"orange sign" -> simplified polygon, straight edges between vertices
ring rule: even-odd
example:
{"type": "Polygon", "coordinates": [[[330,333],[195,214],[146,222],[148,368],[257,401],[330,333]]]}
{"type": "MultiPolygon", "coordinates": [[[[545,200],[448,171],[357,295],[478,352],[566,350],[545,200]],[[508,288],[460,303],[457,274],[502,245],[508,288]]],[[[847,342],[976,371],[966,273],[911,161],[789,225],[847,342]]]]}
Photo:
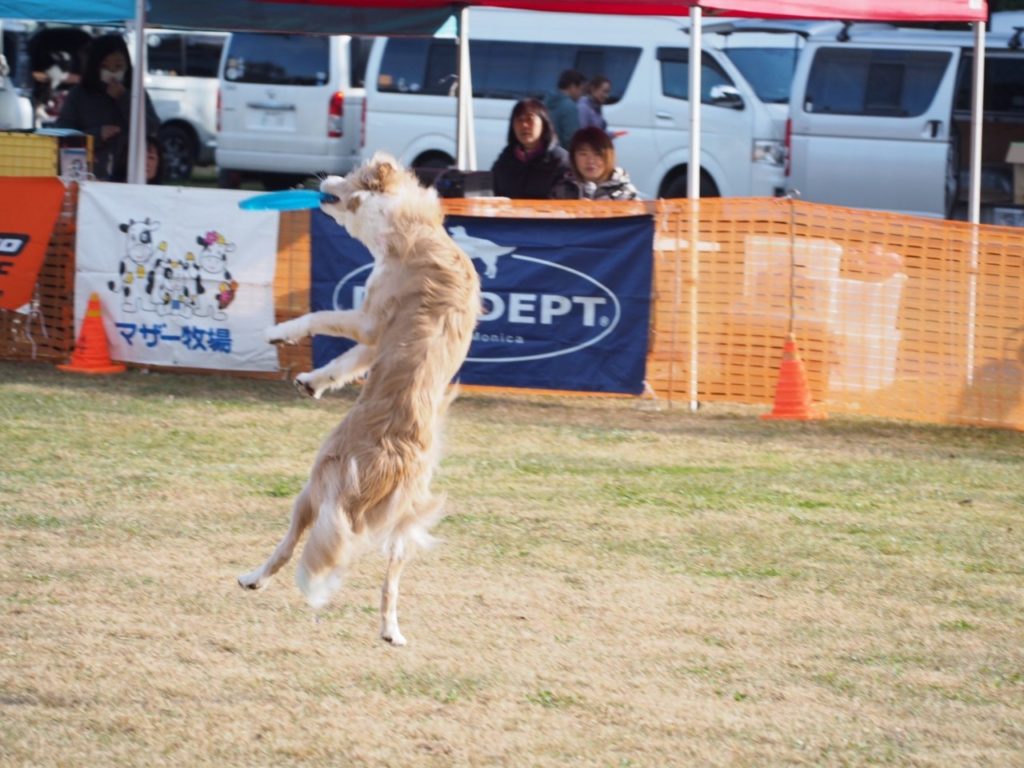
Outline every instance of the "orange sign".
{"type": "Polygon", "coordinates": [[[65,191],[63,183],[58,178],[14,177],[0,177],[0,309],[16,309],[31,301],[40,268],[59,212],[65,191]]]}

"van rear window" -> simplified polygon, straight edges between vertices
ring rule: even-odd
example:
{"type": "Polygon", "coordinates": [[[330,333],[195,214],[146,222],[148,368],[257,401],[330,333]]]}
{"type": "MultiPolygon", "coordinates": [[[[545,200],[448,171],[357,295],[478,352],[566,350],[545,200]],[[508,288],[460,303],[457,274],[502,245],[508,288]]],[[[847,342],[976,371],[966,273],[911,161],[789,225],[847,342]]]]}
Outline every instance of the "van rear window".
{"type": "MultiPolygon", "coordinates": [[[[526,97],[541,97],[555,90],[560,72],[569,68],[579,69],[587,77],[602,74],[611,79],[612,89],[609,104],[617,101],[627,89],[641,50],[627,47],[475,40],[470,40],[470,57],[475,97],[515,100],[526,97]]],[[[428,95],[454,95],[457,82],[457,54],[455,40],[445,39],[392,38],[387,41],[379,70],[377,87],[378,91],[428,95]]]]}
{"type": "Polygon", "coordinates": [[[147,66],[149,74],[212,78],[216,78],[219,61],[224,40],[224,36],[204,34],[152,32],[146,36],[147,52],[147,66]]]}
{"type": "Polygon", "coordinates": [[[327,84],[330,75],[329,44],[328,37],[278,34],[236,33],[231,38],[224,73],[225,79],[232,82],[280,85],[302,85],[315,86],[327,84]]]}
{"type": "Polygon", "coordinates": [[[900,117],[914,117],[923,114],[931,105],[951,59],[950,52],[885,49],[835,48],[820,48],[813,59],[805,93],[804,110],[811,113],[900,117]]]}

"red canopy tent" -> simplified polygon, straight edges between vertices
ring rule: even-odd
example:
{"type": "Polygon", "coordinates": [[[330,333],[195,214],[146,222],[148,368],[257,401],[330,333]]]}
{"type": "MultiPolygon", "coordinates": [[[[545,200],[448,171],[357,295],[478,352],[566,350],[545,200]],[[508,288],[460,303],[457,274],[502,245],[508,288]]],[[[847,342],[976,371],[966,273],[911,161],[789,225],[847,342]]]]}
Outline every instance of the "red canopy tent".
{"type": "Polygon", "coordinates": [[[809,18],[858,20],[983,21],[988,16],[985,0],[864,0],[713,0],[468,0],[454,3],[449,0],[271,0],[276,2],[326,6],[403,8],[483,6],[513,8],[546,11],[635,15],[686,15],[691,7],[700,8],[710,13],[724,13],[762,18],[809,18]]]}

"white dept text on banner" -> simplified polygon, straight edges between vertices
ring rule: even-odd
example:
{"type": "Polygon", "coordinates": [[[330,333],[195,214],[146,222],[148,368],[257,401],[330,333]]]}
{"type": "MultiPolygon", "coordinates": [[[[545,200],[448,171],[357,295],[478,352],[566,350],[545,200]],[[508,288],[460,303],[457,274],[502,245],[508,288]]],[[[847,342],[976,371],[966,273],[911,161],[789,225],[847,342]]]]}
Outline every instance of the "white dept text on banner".
{"type": "Polygon", "coordinates": [[[76,241],[75,318],[79,329],[91,293],[100,295],[112,359],[141,364],[252,371],[277,371],[277,350],[263,339],[263,330],[274,323],[273,283],[277,249],[279,216],[276,211],[241,211],[237,204],[252,192],[86,182],[81,184],[76,241]]]}

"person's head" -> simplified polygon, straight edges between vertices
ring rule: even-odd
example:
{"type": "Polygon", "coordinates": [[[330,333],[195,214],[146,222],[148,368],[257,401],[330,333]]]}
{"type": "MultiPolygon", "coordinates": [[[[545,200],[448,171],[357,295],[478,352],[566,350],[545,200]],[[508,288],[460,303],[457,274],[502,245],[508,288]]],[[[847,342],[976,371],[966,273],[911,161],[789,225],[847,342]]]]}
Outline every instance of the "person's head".
{"type": "Polygon", "coordinates": [[[569,152],[572,168],[577,178],[585,182],[601,183],[609,179],[615,169],[616,159],[612,142],[606,132],[596,127],[587,127],[576,132],[570,141],[569,152]]]}
{"type": "Polygon", "coordinates": [[[129,88],[132,75],[132,66],[127,46],[120,34],[109,34],[97,38],[90,44],[82,77],[83,86],[87,89],[102,92],[110,81],[119,81],[129,88]]]}
{"type": "Polygon", "coordinates": [[[539,147],[547,147],[552,143],[554,132],[551,120],[546,108],[542,102],[536,99],[529,98],[518,101],[513,108],[507,137],[508,145],[517,144],[527,151],[531,151],[539,147]]]}
{"type": "Polygon", "coordinates": [[[565,93],[575,101],[579,99],[582,94],[586,78],[582,73],[574,69],[567,69],[560,74],[557,86],[559,90],[565,93]]]}
{"type": "Polygon", "coordinates": [[[603,105],[607,102],[611,94],[611,83],[609,79],[602,75],[596,75],[591,79],[587,85],[587,92],[596,102],[603,105]]]}
{"type": "Polygon", "coordinates": [[[157,139],[152,136],[147,136],[146,141],[145,178],[147,184],[162,184],[164,179],[164,175],[163,152],[157,139]]]}

